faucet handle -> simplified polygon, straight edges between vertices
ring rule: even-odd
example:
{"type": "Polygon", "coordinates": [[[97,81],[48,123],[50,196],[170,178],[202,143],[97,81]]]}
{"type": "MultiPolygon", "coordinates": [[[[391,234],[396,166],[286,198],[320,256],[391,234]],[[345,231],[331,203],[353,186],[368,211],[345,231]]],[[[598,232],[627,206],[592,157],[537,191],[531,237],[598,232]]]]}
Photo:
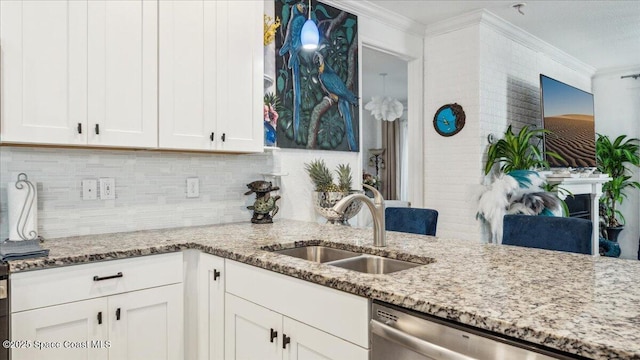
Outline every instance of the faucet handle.
{"type": "Polygon", "coordinates": [[[374,195],[374,203],[377,205],[381,205],[384,203],[384,199],[382,195],[376,188],[364,183],[363,182],[362,186],[371,191],[374,195]]]}

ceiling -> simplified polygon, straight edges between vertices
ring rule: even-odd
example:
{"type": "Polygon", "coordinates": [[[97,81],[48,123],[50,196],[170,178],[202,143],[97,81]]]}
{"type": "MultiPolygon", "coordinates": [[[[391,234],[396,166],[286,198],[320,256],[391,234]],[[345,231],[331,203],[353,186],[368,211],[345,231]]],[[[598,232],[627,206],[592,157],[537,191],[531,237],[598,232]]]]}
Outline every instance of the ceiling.
{"type": "Polygon", "coordinates": [[[573,0],[569,1],[527,0],[522,10],[525,15],[521,15],[511,5],[525,1],[483,0],[472,1],[468,0],[449,1],[439,0],[369,0],[370,2],[427,26],[474,10],[485,9],[503,19],[565,52],[599,71],[640,65],[640,0],[609,0],[603,1],[595,0],[585,1],[573,0]]]}
{"type": "Polygon", "coordinates": [[[362,55],[362,90],[363,104],[368,103],[373,96],[388,96],[396,98],[402,102],[406,102],[408,90],[408,81],[407,77],[408,71],[407,66],[407,62],[397,57],[375,50],[363,46],[362,55]],[[379,75],[386,72],[386,76],[379,75]]]}

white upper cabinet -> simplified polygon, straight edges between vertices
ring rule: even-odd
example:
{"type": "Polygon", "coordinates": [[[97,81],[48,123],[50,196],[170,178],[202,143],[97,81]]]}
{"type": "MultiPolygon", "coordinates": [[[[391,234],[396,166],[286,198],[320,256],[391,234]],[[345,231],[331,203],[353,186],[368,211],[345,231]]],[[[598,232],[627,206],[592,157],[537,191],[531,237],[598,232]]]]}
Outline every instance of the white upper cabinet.
{"type": "Polygon", "coordinates": [[[263,1],[204,0],[1,0],[0,5],[0,47],[2,51],[0,141],[7,143],[54,144],[223,151],[228,152],[261,152],[263,147],[262,101],[263,77],[263,1]]]}
{"type": "Polygon", "coordinates": [[[216,112],[215,21],[216,1],[199,0],[175,1],[161,1],[159,11],[159,146],[163,148],[209,150],[216,148],[216,112]]]}
{"type": "Polygon", "coordinates": [[[71,0],[16,1],[2,0],[0,4],[0,47],[1,51],[0,86],[0,138],[3,142],[61,144],[87,144],[86,118],[87,114],[87,2],[71,0]]]}
{"type": "Polygon", "coordinates": [[[89,139],[88,144],[95,145],[134,147],[157,147],[157,28],[158,2],[154,0],[90,0],[88,4],[88,69],[89,139]]]}
{"type": "Polygon", "coordinates": [[[2,142],[156,148],[157,141],[157,0],[51,0],[35,1],[1,0],[0,5],[0,46],[2,50],[2,83],[0,96],[2,103],[0,138],[2,142]]]}
{"type": "Polygon", "coordinates": [[[224,151],[262,151],[264,130],[263,121],[263,77],[264,71],[263,22],[264,6],[263,1],[218,1],[217,22],[217,89],[217,107],[218,129],[222,142],[218,149],[224,151]]]}
{"type": "Polygon", "coordinates": [[[161,148],[222,151],[229,152],[261,152],[263,145],[262,105],[263,51],[262,36],[263,1],[246,1],[168,0],[160,2],[159,29],[159,144],[161,148]]]}

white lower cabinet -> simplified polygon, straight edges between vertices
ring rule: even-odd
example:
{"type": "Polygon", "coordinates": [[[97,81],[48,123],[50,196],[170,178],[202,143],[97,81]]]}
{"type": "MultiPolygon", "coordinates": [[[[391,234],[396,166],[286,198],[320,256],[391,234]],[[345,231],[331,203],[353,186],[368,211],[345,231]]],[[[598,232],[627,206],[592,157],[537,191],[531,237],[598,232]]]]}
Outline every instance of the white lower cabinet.
{"type": "Polygon", "coordinates": [[[11,293],[12,310],[11,337],[17,347],[12,350],[12,360],[37,359],[91,360],[184,359],[212,360],[227,359],[345,359],[366,360],[369,356],[369,318],[370,304],[368,299],[267,270],[192,250],[181,253],[164,254],[12,274],[11,293]]]}
{"type": "Polygon", "coordinates": [[[160,287],[94,299],[36,309],[13,314],[12,319],[12,339],[19,341],[28,340],[28,348],[12,349],[12,360],[30,359],[182,359],[182,283],[160,287]]]}
{"type": "Polygon", "coordinates": [[[278,313],[255,304],[230,294],[226,294],[225,300],[225,359],[256,359],[271,360],[282,359],[281,341],[282,337],[282,315],[278,313]]]}
{"type": "Polygon", "coordinates": [[[368,325],[370,308],[368,299],[234,261],[225,260],[225,276],[225,359],[368,359],[369,355],[368,325]]]}
{"type": "Polygon", "coordinates": [[[197,326],[197,360],[218,360],[224,358],[224,348],[225,330],[224,325],[225,307],[225,263],[223,258],[218,257],[200,252],[197,269],[197,318],[196,322],[197,326]]]}
{"type": "Polygon", "coordinates": [[[16,342],[12,352],[12,360],[33,359],[100,359],[135,360],[139,359],[176,360],[184,358],[183,334],[184,324],[184,314],[183,262],[182,253],[172,253],[40,270],[21,272],[11,275],[11,339],[16,342]]]}
{"type": "Polygon", "coordinates": [[[109,330],[107,322],[109,317],[107,313],[108,306],[106,297],[31,310],[13,314],[12,319],[12,338],[16,343],[17,348],[11,350],[13,360],[30,359],[58,359],[73,360],[108,359],[109,349],[108,336],[109,330]],[[44,349],[38,349],[39,344],[60,344],[60,348],[44,349]],[[64,344],[66,340],[74,344],[64,344]],[[82,347],[69,346],[77,344],[82,347]]]}
{"type": "Polygon", "coordinates": [[[368,359],[368,350],[305,324],[231,294],[226,294],[225,324],[226,336],[225,358],[229,360],[234,359],[283,359],[287,360],[300,359],[359,359],[364,360],[368,359]]]}

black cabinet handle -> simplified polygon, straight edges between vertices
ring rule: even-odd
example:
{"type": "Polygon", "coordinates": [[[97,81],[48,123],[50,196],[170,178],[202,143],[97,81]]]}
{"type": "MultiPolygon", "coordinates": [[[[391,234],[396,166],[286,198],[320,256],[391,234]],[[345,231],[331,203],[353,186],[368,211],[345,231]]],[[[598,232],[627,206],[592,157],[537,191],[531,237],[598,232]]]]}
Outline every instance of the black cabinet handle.
{"type": "Polygon", "coordinates": [[[215,269],[213,271],[213,280],[215,281],[220,277],[221,273],[215,269]]]}
{"type": "Polygon", "coordinates": [[[120,320],[121,316],[121,309],[119,308],[117,308],[116,313],[116,320],[120,320]]]}
{"type": "Polygon", "coordinates": [[[223,133],[221,137],[221,140],[224,142],[226,138],[226,133],[223,133]]]}
{"type": "Polygon", "coordinates": [[[271,327],[270,338],[270,342],[273,343],[275,338],[277,338],[277,333],[278,335],[277,331],[276,331],[272,328],[271,327]]]}
{"type": "Polygon", "coordinates": [[[283,334],[283,343],[282,348],[285,349],[286,349],[287,344],[289,344],[291,340],[292,339],[285,334],[283,334]]]}
{"type": "Polygon", "coordinates": [[[82,123],[78,123],[77,126],[77,130],[78,134],[82,134],[82,123]]]}
{"type": "Polygon", "coordinates": [[[98,324],[102,324],[102,312],[99,312],[97,315],[98,324]]]}
{"type": "Polygon", "coordinates": [[[99,125],[100,124],[96,124],[95,127],[95,134],[98,135],[100,134],[99,125]]]}
{"type": "Polygon", "coordinates": [[[102,277],[97,276],[97,275],[93,277],[93,281],[99,281],[123,277],[123,273],[121,272],[119,272],[115,275],[114,275],[102,277]]]}
{"type": "Polygon", "coordinates": [[[214,141],[214,133],[213,131],[210,135],[210,141],[214,141]]]}

